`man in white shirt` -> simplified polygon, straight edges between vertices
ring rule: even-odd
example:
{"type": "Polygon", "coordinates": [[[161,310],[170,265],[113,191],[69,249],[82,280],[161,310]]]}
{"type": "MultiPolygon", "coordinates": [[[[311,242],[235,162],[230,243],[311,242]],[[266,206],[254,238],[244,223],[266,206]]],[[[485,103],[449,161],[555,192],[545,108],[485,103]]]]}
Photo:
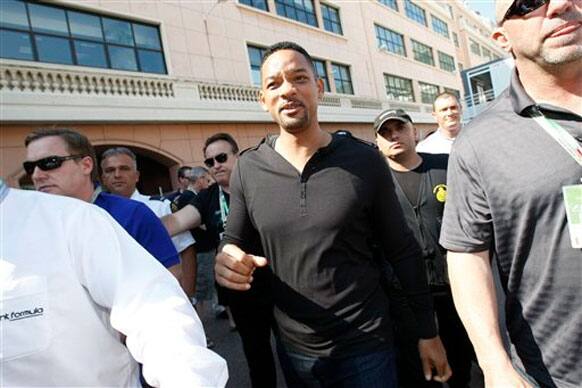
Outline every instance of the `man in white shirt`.
{"type": "Polygon", "coordinates": [[[0,381],[3,386],[140,386],[138,362],[143,363],[143,374],[149,385],[165,387],[190,386],[224,387],[228,374],[225,361],[205,347],[204,334],[200,321],[173,277],[114,220],[103,210],[88,203],[67,197],[10,189],[0,179],[0,238],[2,242],[2,256],[0,262],[0,381]],[[121,334],[127,336],[126,347],[120,340],[121,334]]]}
{"type": "Polygon", "coordinates": [[[460,131],[462,126],[461,122],[462,114],[461,106],[456,95],[448,92],[443,92],[436,97],[433,103],[433,110],[432,114],[435,118],[438,124],[437,130],[431,134],[417,145],[416,150],[418,152],[436,154],[449,154],[454,141],[460,131]]]}
{"type": "MultiPolygon", "coordinates": [[[[107,150],[101,155],[102,183],[105,189],[111,193],[144,203],[160,218],[166,215],[171,214],[170,201],[152,199],[148,196],[141,194],[136,187],[140,177],[140,173],[137,167],[137,159],[135,154],[129,149],[125,147],[115,147],[107,150]]],[[[180,280],[183,288],[189,297],[193,297],[195,290],[196,268],[196,258],[193,246],[195,242],[190,232],[186,231],[172,237],[172,241],[181,258],[181,272],[182,276],[180,280]]]]}

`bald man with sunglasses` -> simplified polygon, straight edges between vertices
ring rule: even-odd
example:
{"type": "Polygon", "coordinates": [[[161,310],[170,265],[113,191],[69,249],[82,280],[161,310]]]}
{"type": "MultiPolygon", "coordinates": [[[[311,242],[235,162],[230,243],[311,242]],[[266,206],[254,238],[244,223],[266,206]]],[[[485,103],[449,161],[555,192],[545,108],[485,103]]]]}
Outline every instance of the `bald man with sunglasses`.
{"type": "Polygon", "coordinates": [[[582,211],[582,0],[516,0],[496,2],[497,27],[492,36],[515,60],[515,71],[508,88],[485,112],[470,123],[455,142],[448,167],[448,191],[440,242],[449,252],[447,256],[450,280],[456,307],[473,344],[488,387],[549,387],[570,388],[582,386],[582,226],[580,222],[582,211]],[[499,330],[497,304],[492,278],[491,258],[496,259],[506,298],[504,307],[511,346],[509,353],[504,349],[499,330]]]}
{"type": "MultiPolygon", "coordinates": [[[[243,349],[248,365],[252,388],[273,387],[277,386],[275,364],[271,346],[271,328],[273,324],[272,305],[270,286],[270,270],[262,267],[255,272],[255,285],[252,292],[239,292],[217,286],[219,303],[228,305],[242,341],[243,349]]],[[[217,133],[206,139],[203,151],[205,158],[204,162],[216,183],[202,191],[180,210],[162,219],[171,235],[202,225],[205,225],[211,245],[215,251],[223,237],[230,210],[230,178],[238,158],[239,148],[234,138],[226,133],[217,133]]]]}

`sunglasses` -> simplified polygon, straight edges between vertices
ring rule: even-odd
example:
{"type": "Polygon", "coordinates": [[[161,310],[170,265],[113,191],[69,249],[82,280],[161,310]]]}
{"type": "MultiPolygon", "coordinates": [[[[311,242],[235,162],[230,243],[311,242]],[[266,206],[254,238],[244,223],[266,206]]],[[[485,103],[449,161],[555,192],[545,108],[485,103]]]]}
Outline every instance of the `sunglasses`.
{"type": "Polygon", "coordinates": [[[507,11],[502,20],[502,22],[512,17],[517,16],[524,16],[533,11],[541,7],[549,2],[549,0],[515,0],[507,11]]]}
{"type": "Polygon", "coordinates": [[[220,153],[214,157],[208,158],[204,160],[204,164],[209,168],[210,168],[214,167],[215,161],[219,163],[225,163],[228,159],[228,154],[226,153],[220,153]]]}
{"type": "Polygon", "coordinates": [[[72,160],[82,158],[87,155],[80,155],[58,156],[50,156],[34,161],[27,161],[23,163],[23,167],[27,174],[32,175],[36,167],[39,167],[40,170],[45,171],[53,170],[59,168],[64,162],[68,160],[72,160]]]}

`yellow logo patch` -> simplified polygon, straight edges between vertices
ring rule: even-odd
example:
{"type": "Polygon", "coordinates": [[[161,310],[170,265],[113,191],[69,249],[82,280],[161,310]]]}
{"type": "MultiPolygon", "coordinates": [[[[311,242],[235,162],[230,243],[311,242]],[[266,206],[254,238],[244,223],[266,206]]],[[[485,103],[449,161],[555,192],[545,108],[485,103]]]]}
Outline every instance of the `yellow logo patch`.
{"type": "Polygon", "coordinates": [[[433,193],[438,202],[444,203],[446,201],[447,195],[447,186],[444,184],[439,184],[433,188],[433,193]]]}

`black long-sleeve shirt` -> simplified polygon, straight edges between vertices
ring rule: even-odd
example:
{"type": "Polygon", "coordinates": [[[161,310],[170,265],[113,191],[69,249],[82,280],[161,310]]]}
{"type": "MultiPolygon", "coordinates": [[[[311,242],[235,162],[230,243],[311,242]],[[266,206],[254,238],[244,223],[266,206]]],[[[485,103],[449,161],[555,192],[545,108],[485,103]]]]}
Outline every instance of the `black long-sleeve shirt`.
{"type": "Polygon", "coordinates": [[[380,286],[381,274],[372,252],[373,241],[380,245],[384,257],[388,259],[409,298],[419,324],[421,338],[436,336],[431,300],[419,248],[404,220],[388,167],[377,150],[351,136],[333,135],[331,143],[317,151],[308,162],[301,174],[273,149],[275,137],[268,138],[258,146],[242,154],[231,178],[230,212],[224,243],[233,243],[244,249],[259,236],[265,254],[273,270],[273,294],[275,302],[275,315],[281,340],[290,348],[309,355],[338,357],[372,351],[391,345],[392,340],[387,297],[380,286]]]}

